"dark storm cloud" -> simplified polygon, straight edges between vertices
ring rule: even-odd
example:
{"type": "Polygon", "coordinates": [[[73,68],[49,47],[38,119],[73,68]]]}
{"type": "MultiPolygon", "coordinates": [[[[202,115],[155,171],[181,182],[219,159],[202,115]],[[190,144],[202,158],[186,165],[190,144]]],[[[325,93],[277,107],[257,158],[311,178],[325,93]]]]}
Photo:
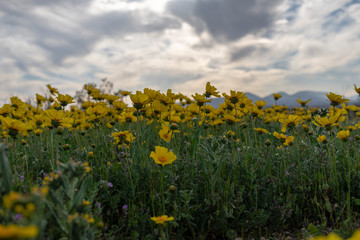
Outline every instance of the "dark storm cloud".
{"type": "Polygon", "coordinates": [[[168,3],[167,8],[171,13],[189,24],[195,29],[197,33],[201,33],[206,30],[219,42],[224,42],[233,41],[251,33],[257,33],[272,26],[276,16],[275,9],[283,0],[274,0],[270,1],[266,0],[187,0],[173,0],[168,3]]]}
{"type": "Polygon", "coordinates": [[[242,59],[255,52],[256,51],[256,47],[254,46],[249,46],[239,49],[237,49],[231,53],[231,60],[234,61],[241,59],[242,59]]]}
{"type": "Polygon", "coordinates": [[[268,52],[269,50],[269,49],[265,47],[253,46],[246,46],[246,47],[234,49],[231,51],[230,56],[231,61],[235,61],[243,59],[249,56],[253,56],[254,55],[259,56],[268,52]]]}
{"type": "MultiPolygon", "coordinates": [[[[92,15],[87,12],[87,8],[91,5],[91,1],[86,0],[58,1],[38,0],[36,1],[5,1],[0,2],[0,35],[11,35],[23,39],[27,39],[30,44],[34,44],[44,50],[48,55],[52,63],[61,64],[64,59],[71,56],[80,56],[85,55],[90,52],[96,42],[105,37],[118,38],[134,33],[140,33],[160,32],[168,28],[176,28],[180,27],[179,21],[172,18],[157,15],[149,12],[139,11],[114,11],[96,15],[92,15]]],[[[13,52],[19,50],[13,48],[13,52]]],[[[15,53],[12,57],[16,58],[15,53]]]]}

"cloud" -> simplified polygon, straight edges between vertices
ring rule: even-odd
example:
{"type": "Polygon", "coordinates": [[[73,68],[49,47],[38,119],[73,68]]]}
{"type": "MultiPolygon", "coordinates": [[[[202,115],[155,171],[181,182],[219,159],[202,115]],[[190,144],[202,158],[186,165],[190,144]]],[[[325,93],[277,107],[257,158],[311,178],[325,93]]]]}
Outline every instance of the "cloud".
{"type": "Polygon", "coordinates": [[[260,0],[224,0],[220,1],[212,0],[176,0],[168,2],[168,10],[173,14],[192,26],[199,35],[204,31],[208,31],[215,40],[222,43],[237,40],[249,34],[255,34],[262,33],[271,27],[276,17],[276,7],[283,1],[277,0],[272,1],[260,0]]]}
{"type": "Polygon", "coordinates": [[[291,37],[292,41],[287,43],[292,45],[296,50],[296,54],[289,60],[289,65],[292,70],[299,73],[319,73],[327,71],[334,68],[346,65],[359,58],[360,50],[360,30],[358,27],[360,23],[360,3],[354,4],[349,1],[337,1],[331,1],[326,5],[318,3],[320,2],[305,1],[298,11],[297,18],[292,24],[283,27],[289,30],[286,34],[278,35],[278,41],[285,42],[287,38],[291,37]]]}
{"type": "Polygon", "coordinates": [[[298,90],[324,90],[324,87],[347,89],[343,84],[351,85],[359,80],[360,44],[360,1],[342,0],[326,0],[322,1],[304,0],[164,0],[85,0],[59,1],[38,0],[30,1],[0,1],[0,51],[2,55],[0,62],[0,82],[4,88],[0,91],[0,95],[15,94],[34,96],[36,91],[48,83],[58,87],[61,92],[72,94],[85,83],[95,82],[105,77],[114,83],[114,89],[137,90],[148,87],[165,91],[169,88],[189,95],[197,91],[202,92],[207,81],[211,81],[220,91],[227,92],[231,89],[253,92],[262,95],[280,91],[294,92],[298,90]],[[346,81],[334,80],[335,76],[340,79],[342,75],[346,81]]]}
{"type": "MultiPolygon", "coordinates": [[[[178,22],[173,18],[157,15],[139,10],[129,11],[115,11],[105,12],[101,14],[93,15],[88,10],[91,6],[91,1],[32,1],[31,4],[27,1],[16,2],[13,1],[0,3],[0,20],[2,23],[2,30],[0,30],[0,34],[5,35],[13,34],[12,39],[21,42],[27,42],[29,46],[42,49],[53,64],[61,64],[64,59],[73,56],[83,56],[90,53],[95,44],[104,37],[120,38],[129,34],[159,32],[169,28],[176,28],[180,26],[178,22]]],[[[18,48],[9,48],[9,46],[2,46],[10,50],[9,54],[20,62],[17,56],[18,48]]]]}
{"type": "Polygon", "coordinates": [[[267,52],[269,51],[269,49],[265,47],[259,46],[247,46],[237,49],[232,49],[231,56],[231,61],[235,61],[248,57],[252,57],[255,55],[262,55],[267,52]]]}

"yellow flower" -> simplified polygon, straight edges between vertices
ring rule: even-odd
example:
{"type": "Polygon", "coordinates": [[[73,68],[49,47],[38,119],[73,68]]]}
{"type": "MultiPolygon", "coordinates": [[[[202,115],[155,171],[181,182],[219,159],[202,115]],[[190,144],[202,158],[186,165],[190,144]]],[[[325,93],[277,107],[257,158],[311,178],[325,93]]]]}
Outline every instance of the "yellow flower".
{"type": "Polygon", "coordinates": [[[58,94],[58,95],[57,99],[61,106],[65,107],[66,106],[71,103],[74,103],[74,98],[67,94],[66,95],[58,94]]]}
{"type": "Polygon", "coordinates": [[[160,131],[159,132],[160,138],[164,140],[166,142],[170,142],[170,141],[173,137],[173,131],[170,131],[172,130],[168,127],[164,125],[160,131]]]}
{"type": "Polygon", "coordinates": [[[294,136],[288,136],[290,137],[286,137],[285,142],[283,143],[285,146],[289,146],[292,145],[294,138],[294,136]]]}
{"type": "Polygon", "coordinates": [[[351,133],[353,130],[356,130],[356,126],[350,126],[352,125],[348,126],[347,127],[347,131],[348,129],[351,133]]]}
{"type": "Polygon", "coordinates": [[[116,140],[116,144],[125,144],[129,145],[131,143],[136,139],[132,133],[129,130],[125,131],[114,132],[110,135],[116,140]]]}
{"type": "Polygon", "coordinates": [[[325,236],[319,236],[312,238],[309,239],[311,240],[342,240],[342,238],[338,236],[338,235],[334,233],[330,233],[329,235],[325,236]]]}
{"type": "Polygon", "coordinates": [[[155,146],[155,152],[152,151],[150,155],[150,156],[155,162],[155,163],[159,164],[163,166],[167,164],[170,164],[177,159],[176,155],[171,151],[168,151],[168,149],[164,147],[159,146],[155,146]]]}
{"type": "Polygon", "coordinates": [[[227,99],[233,104],[235,104],[240,101],[241,98],[245,97],[245,93],[238,91],[236,91],[230,90],[230,95],[228,95],[225,93],[223,93],[223,96],[227,99]]]}
{"type": "Polygon", "coordinates": [[[280,94],[274,93],[273,96],[274,100],[276,101],[282,97],[282,95],[280,94]]]}
{"type": "Polygon", "coordinates": [[[59,89],[54,88],[49,84],[46,85],[46,86],[49,90],[51,95],[54,95],[59,93],[58,90],[59,89]]]}
{"type": "Polygon", "coordinates": [[[121,90],[123,91],[119,91],[120,95],[123,95],[121,96],[125,97],[131,94],[131,91],[127,91],[121,90]]]}
{"type": "Polygon", "coordinates": [[[194,102],[190,99],[190,98],[186,96],[181,94],[179,99],[182,106],[183,106],[187,104],[189,105],[190,104],[194,102]]]}
{"type": "Polygon", "coordinates": [[[67,219],[68,223],[70,223],[75,219],[79,217],[79,213],[77,212],[76,212],[72,215],[68,215],[67,219]]]}
{"type": "Polygon", "coordinates": [[[157,224],[164,224],[166,222],[175,220],[174,219],[174,217],[169,217],[166,215],[161,215],[163,216],[151,217],[152,222],[153,221],[157,224]]]}
{"type": "Polygon", "coordinates": [[[106,99],[110,105],[114,105],[112,104],[121,97],[113,95],[112,95],[108,95],[106,98],[106,99]]]}
{"type": "Polygon", "coordinates": [[[19,120],[15,119],[0,117],[0,119],[4,128],[8,130],[8,133],[11,137],[16,138],[19,132],[20,133],[25,134],[28,128],[26,124],[19,120]]]}
{"type": "Polygon", "coordinates": [[[327,143],[327,139],[325,135],[321,135],[317,137],[317,141],[320,143],[325,143],[323,144],[327,143]]]}
{"type": "Polygon", "coordinates": [[[83,200],[82,204],[85,206],[89,205],[91,203],[89,201],[85,200],[83,200]]]}
{"type": "Polygon", "coordinates": [[[18,239],[33,238],[37,236],[39,231],[38,232],[38,228],[34,225],[24,226],[20,226],[12,224],[7,226],[1,225],[0,223],[0,239],[18,239]]]}
{"type": "Polygon", "coordinates": [[[156,100],[158,100],[163,104],[166,106],[174,104],[174,102],[172,98],[171,97],[167,95],[162,93],[158,93],[156,97],[156,100]]]}
{"type": "Polygon", "coordinates": [[[28,203],[27,203],[23,212],[21,213],[25,216],[28,216],[32,214],[35,210],[36,209],[36,205],[34,203],[30,202],[28,203]]]}
{"type": "Polygon", "coordinates": [[[203,107],[203,104],[207,102],[211,102],[211,100],[205,99],[207,98],[203,95],[201,95],[197,93],[194,94],[196,95],[192,95],[192,96],[197,103],[197,105],[201,107],[202,105],[203,107]]]}
{"type": "Polygon", "coordinates": [[[25,109],[26,107],[26,103],[22,101],[22,100],[15,96],[10,98],[11,104],[12,107],[16,109],[25,109]]]}
{"type": "Polygon", "coordinates": [[[182,95],[173,93],[171,89],[168,89],[166,93],[166,97],[167,95],[170,99],[175,100],[179,99],[181,96],[182,95]]]}
{"type": "Polygon", "coordinates": [[[278,121],[284,124],[283,125],[281,129],[282,132],[285,132],[287,127],[290,126],[288,127],[293,127],[300,123],[302,120],[303,119],[299,116],[295,115],[288,115],[287,119],[283,119],[278,121]]]}
{"type": "Polygon", "coordinates": [[[280,134],[275,131],[273,134],[273,136],[279,139],[280,141],[281,139],[281,142],[285,143],[283,142],[285,142],[287,137],[283,134],[282,133],[280,134]]]}
{"type": "Polygon", "coordinates": [[[357,88],[356,84],[354,84],[354,89],[359,95],[360,93],[360,88],[357,88]]]}
{"type": "Polygon", "coordinates": [[[152,104],[152,108],[154,112],[154,113],[158,114],[163,113],[168,111],[169,107],[163,104],[158,100],[155,100],[152,104]]]}
{"type": "Polygon", "coordinates": [[[353,235],[347,240],[359,240],[360,238],[360,229],[359,229],[357,230],[353,233],[353,235]]]}
{"type": "Polygon", "coordinates": [[[225,114],[224,116],[224,120],[230,125],[236,124],[235,123],[235,122],[239,122],[240,120],[235,118],[235,116],[231,114],[225,114]]]}
{"type": "Polygon", "coordinates": [[[19,201],[22,197],[19,193],[14,192],[10,192],[10,193],[4,196],[3,197],[3,204],[5,208],[10,209],[11,209],[15,202],[19,201]]]}
{"type": "Polygon", "coordinates": [[[230,137],[235,136],[235,132],[230,130],[229,129],[226,133],[226,135],[228,138],[232,138],[230,137]]]}
{"type": "Polygon", "coordinates": [[[349,101],[349,99],[345,99],[340,95],[338,95],[334,93],[330,92],[331,93],[327,94],[326,95],[330,101],[331,102],[330,104],[334,106],[336,106],[343,103],[348,103],[349,101]]]}
{"type": "Polygon", "coordinates": [[[126,107],[127,109],[127,104],[126,104],[122,101],[115,101],[114,103],[113,101],[113,106],[119,111],[121,111],[125,109],[126,107]]]}
{"type": "Polygon", "coordinates": [[[105,99],[106,97],[106,95],[101,93],[100,90],[96,89],[93,89],[91,93],[91,97],[92,96],[94,100],[98,100],[100,101],[105,99]]]}
{"type": "Polygon", "coordinates": [[[84,162],[86,163],[83,163],[83,166],[85,170],[87,173],[91,171],[91,167],[90,169],[88,162],[84,162]]]}
{"type": "Polygon", "coordinates": [[[338,131],[337,136],[338,138],[345,142],[347,141],[349,136],[350,132],[349,130],[343,130],[339,132],[338,131]]]}
{"type": "Polygon", "coordinates": [[[52,126],[56,128],[60,126],[66,127],[68,128],[72,127],[73,121],[75,121],[71,118],[66,116],[66,114],[62,111],[58,111],[54,109],[49,109],[45,111],[46,116],[48,117],[48,121],[50,122],[52,126]]]}
{"type": "Polygon", "coordinates": [[[119,117],[118,115],[118,120],[120,120],[120,122],[125,123],[123,122],[129,123],[134,122],[138,119],[133,115],[133,112],[125,111],[121,113],[119,117]]]}
{"type": "Polygon", "coordinates": [[[86,109],[86,113],[89,115],[93,114],[97,117],[102,117],[106,115],[109,111],[109,108],[105,105],[99,104],[93,107],[90,107],[86,109]]]}
{"type": "Polygon", "coordinates": [[[149,97],[145,94],[140,92],[141,91],[137,91],[136,94],[131,94],[130,97],[133,103],[133,106],[138,110],[142,109],[149,101],[149,97]]]}
{"type": "Polygon", "coordinates": [[[37,94],[36,95],[36,102],[40,107],[46,100],[46,98],[41,95],[37,94]]]}
{"type": "Polygon", "coordinates": [[[304,132],[308,132],[309,131],[309,127],[306,125],[304,124],[303,123],[302,128],[304,132]]]}
{"type": "Polygon", "coordinates": [[[159,94],[159,91],[153,90],[154,89],[144,88],[143,93],[144,91],[144,95],[145,93],[152,101],[156,99],[158,94],[159,94]]]}
{"type": "Polygon", "coordinates": [[[305,106],[309,101],[311,101],[311,99],[305,100],[307,101],[304,101],[299,98],[299,99],[295,101],[298,102],[302,107],[306,107],[305,106]]]}
{"type": "Polygon", "coordinates": [[[187,110],[190,114],[194,116],[197,115],[198,115],[199,111],[199,107],[195,104],[191,104],[187,106],[187,110]]]}
{"type": "Polygon", "coordinates": [[[49,187],[42,187],[40,190],[40,192],[42,196],[46,196],[47,195],[49,191],[49,187]]]}
{"type": "Polygon", "coordinates": [[[219,92],[215,91],[217,90],[214,86],[210,85],[210,82],[207,82],[206,87],[205,93],[205,97],[208,98],[211,96],[213,96],[220,97],[220,96],[219,92]]]}
{"type": "Polygon", "coordinates": [[[83,87],[87,92],[88,95],[92,95],[90,94],[96,89],[95,86],[96,85],[91,84],[87,85],[89,84],[85,84],[83,87]]]}
{"type": "Polygon", "coordinates": [[[32,120],[34,121],[37,126],[41,126],[45,120],[45,116],[43,112],[39,113],[41,114],[34,115],[32,120]]]}
{"type": "Polygon", "coordinates": [[[259,100],[255,102],[256,107],[259,109],[262,109],[265,105],[266,107],[266,101],[260,100],[259,100]]]}
{"type": "Polygon", "coordinates": [[[86,213],[84,217],[85,219],[86,220],[90,223],[94,223],[95,221],[96,220],[92,217],[91,217],[87,214],[86,213]]]}
{"type": "Polygon", "coordinates": [[[260,134],[267,133],[269,133],[266,129],[262,128],[254,128],[254,130],[260,134]]]}
{"type": "Polygon", "coordinates": [[[312,121],[315,125],[326,128],[326,130],[330,131],[333,125],[335,125],[338,120],[339,120],[340,116],[340,112],[339,112],[334,115],[330,117],[324,117],[316,116],[314,117],[315,121],[312,121]]]}

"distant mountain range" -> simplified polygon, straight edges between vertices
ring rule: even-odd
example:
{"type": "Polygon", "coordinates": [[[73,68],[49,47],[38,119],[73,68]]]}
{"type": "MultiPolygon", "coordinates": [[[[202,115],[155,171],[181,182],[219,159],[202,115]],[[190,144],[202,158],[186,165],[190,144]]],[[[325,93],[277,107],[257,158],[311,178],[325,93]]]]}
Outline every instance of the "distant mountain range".
{"type": "MultiPolygon", "coordinates": [[[[301,91],[294,94],[290,95],[284,92],[278,92],[283,96],[277,102],[278,105],[286,105],[290,108],[296,107],[300,107],[300,104],[296,102],[299,98],[304,101],[310,99],[312,100],[306,105],[309,107],[329,107],[329,101],[326,95],[328,92],[303,91],[302,91],[301,91]]],[[[263,98],[251,93],[246,93],[246,96],[254,102],[254,103],[259,100],[263,100],[267,103],[266,107],[272,106],[275,102],[272,94],[269,95],[263,98]]],[[[216,108],[222,103],[224,102],[224,98],[213,98],[211,104],[212,106],[216,108]]],[[[359,97],[356,95],[349,98],[350,100],[350,105],[360,105],[359,97]]]]}

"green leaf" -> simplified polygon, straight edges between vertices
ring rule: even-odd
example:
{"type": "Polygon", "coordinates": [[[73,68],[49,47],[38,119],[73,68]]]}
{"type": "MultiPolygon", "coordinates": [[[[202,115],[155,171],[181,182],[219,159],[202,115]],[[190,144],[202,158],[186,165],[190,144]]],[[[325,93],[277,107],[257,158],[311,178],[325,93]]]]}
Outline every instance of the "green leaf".
{"type": "Polygon", "coordinates": [[[76,209],[77,206],[86,198],[85,196],[87,191],[90,187],[92,183],[92,178],[91,176],[87,178],[86,178],[84,182],[82,184],[79,190],[76,194],[72,203],[72,205],[70,211],[71,212],[76,209]]]}
{"type": "Polygon", "coordinates": [[[0,186],[2,190],[2,193],[6,194],[7,193],[11,192],[12,188],[12,174],[10,165],[8,160],[5,154],[5,146],[4,144],[0,144],[0,180],[1,178],[0,186]]]}
{"type": "Polygon", "coordinates": [[[200,137],[203,127],[201,126],[197,128],[193,135],[193,137],[191,143],[191,148],[190,150],[191,156],[195,156],[194,155],[196,152],[200,137]]]}

